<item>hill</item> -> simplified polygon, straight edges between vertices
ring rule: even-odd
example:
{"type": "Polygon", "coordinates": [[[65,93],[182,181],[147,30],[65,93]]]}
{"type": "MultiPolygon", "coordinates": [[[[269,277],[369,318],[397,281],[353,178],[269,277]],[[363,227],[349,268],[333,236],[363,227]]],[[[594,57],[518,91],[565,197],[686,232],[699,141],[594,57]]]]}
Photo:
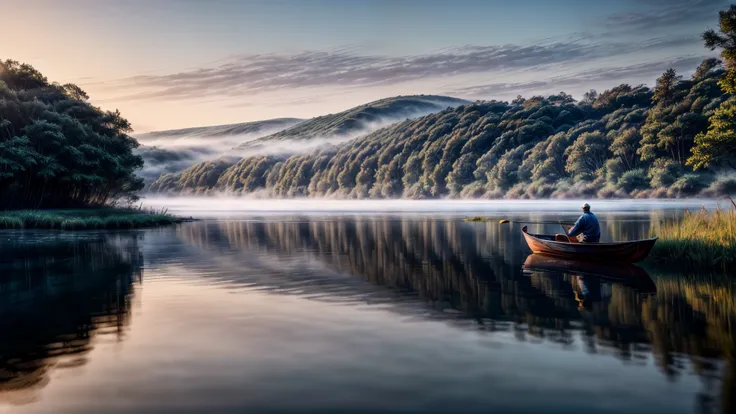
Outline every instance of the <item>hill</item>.
{"type": "MultiPolygon", "coordinates": [[[[210,168],[220,171],[234,164],[244,155],[290,155],[308,152],[321,147],[342,143],[405,119],[414,118],[451,107],[468,103],[468,101],[450,97],[431,95],[391,97],[361,105],[339,113],[322,116],[300,122],[296,119],[288,118],[252,123],[156,132],[137,136],[140,141],[156,143],[157,147],[142,147],[139,152],[146,162],[142,175],[148,184],[163,174],[176,174],[190,167],[188,174],[195,171],[197,175],[208,170],[207,177],[212,175],[210,168]],[[212,137],[241,137],[247,131],[251,138],[236,142],[232,140],[223,141],[223,145],[212,145],[212,137]],[[266,134],[266,128],[259,128],[260,139],[255,139],[253,124],[260,124],[281,128],[266,134]]],[[[172,177],[161,177],[168,182],[172,177]]]]}
{"type": "Polygon", "coordinates": [[[134,136],[138,141],[143,143],[160,140],[164,140],[168,139],[173,140],[189,137],[205,138],[208,137],[219,137],[237,135],[248,135],[257,134],[261,136],[268,135],[280,130],[285,129],[304,121],[303,119],[293,118],[277,118],[267,120],[233,124],[199,127],[171,130],[157,131],[140,134],[134,136]]]}
{"type": "Polygon", "coordinates": [[[159,131],[139,134],[134,137],[143,144],[135,151],[144,159],[144,167],[139,174],[148,183],[154,180],[163,174],[180,172],[192,165],[205,159],[215,157],[246,141],[269,135],[298,124],[304,120],[296,118],[280,118],[269,120],[232,124],[159,131]]]}
{"type": "Polygon", "coordinates": [[[600,94],[592,91],[579,103],[565,93],[544,97],[518,98],[511,102],[487,101],[458,106],[413,120],[406,120],[335,147],[320,148],[309,154],[286,156],[261,155],[244,158],[234,164],[201,165],[158,181],[151,186],[151,190],[200,193],[209,191],[246,192],[260,191],[276,197],[292,196],[365,198],[506,197],[531,198],[554,197],[671,197],[736,192],[736,179],[717,179],[713,169],[696,171],[686,162],[691,156],[697,139],[709,129],[709,119],[732,97],[718,86],[727,73],[717,59],[706,59],[689,79],[683,79],[672,70],[665,71],[654,89],[643,86],[620,85],[600,94]]]}
{"type": "Polygon", "coordinates": [[[342,112],[313,118],[281,131],[241,145],[240,148],[251,148],[262,145],[269,141],[298,140],[308,140],[319,139],[331,141],[341,141],[363,135],[402,120],[414,118],[460,105],[470,103],[465,100],[445,96],[429,95],[416,95],[414,96],[401,96],[386,98],[355,107],[342,112]]]}

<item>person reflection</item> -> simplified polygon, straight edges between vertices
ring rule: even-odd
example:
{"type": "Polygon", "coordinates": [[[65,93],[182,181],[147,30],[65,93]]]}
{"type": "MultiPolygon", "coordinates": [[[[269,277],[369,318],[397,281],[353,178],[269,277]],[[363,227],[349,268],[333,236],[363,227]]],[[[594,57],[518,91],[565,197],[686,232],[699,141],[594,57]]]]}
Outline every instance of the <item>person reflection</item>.
{"type": "Polygon", "coordinates": [[[599,302],[610,296],[610,289],[607,289],[606,285],[601,283],[600,279],[593,277],[585,277],[581,275],[572,275],[572,285],[576,301],[578,302],[578,309],[583,310],[591,310],[593,302],[599,302]]]}

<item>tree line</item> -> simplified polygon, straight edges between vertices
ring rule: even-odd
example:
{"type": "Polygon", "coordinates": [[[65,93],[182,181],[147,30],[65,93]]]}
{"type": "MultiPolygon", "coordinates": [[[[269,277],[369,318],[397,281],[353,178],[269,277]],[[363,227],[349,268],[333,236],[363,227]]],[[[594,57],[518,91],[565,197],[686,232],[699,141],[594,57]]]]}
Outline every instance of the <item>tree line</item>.
{"type": "Polygon", "coordinates": [[[11,60],[0,60],[0,209],[74,207],[100,205],[122,198],[135,198],[135,192],[143,188],[142,180],[133,173],[143,165],[143,160],[131,152],[139,143],[128,135],[132,130],[129,122],[117,111],[105,111],[90,104],[86,93],[76,85],[52,83],[32,66],[11,60]]]}
{"type": "Polygon", "coordinates": [[[524,198],[596,196],[601,197],[674,197],[736,193],[736,179],[722,173],[736,170],[736,34],[736,5],[720,13],[720,31],[709,30],[703,36],[707,48],[722,49],[722,60],[712,58],[704,60],[687,79],[671,68],[661,75],[653,88],[623,84],[600,93],[591,90],[578,102],[566,93],[548,96],[518,97],[511,102],[479,101],[415,119],[401,122],[338,146],[326,146],[307,154],[288,156],[251,156],[236,161],[220,159],[199,163],[180,173],[163,175],[150,186],[151,191],[196,193],[223,192],[245,193],[260,192],[279,197],[311,196],[320,197],[374,198],[499,197],[524,198]]]}

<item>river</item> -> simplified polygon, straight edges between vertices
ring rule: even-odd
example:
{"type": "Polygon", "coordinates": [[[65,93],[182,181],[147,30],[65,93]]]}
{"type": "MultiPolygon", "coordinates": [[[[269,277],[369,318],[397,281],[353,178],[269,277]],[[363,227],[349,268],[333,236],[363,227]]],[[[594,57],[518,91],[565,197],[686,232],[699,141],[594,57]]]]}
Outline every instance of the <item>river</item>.
{"type": "MultiPolygon", "coordinates": [[[[520,233],[521,221],[572,220],[578,215],[579,201],[477,202],[435,201],[290,201],[174,198],[144,200],[145,205],[204,219],[167,228],[113,232],[0,231],[0,412],[16,413],[486,413],[490,412],[691,413],[727,413],[736,411],[736,367],[735,360],[736,289],[728,275],[661,270],[648,264],[618,268],[577,266],[531,255],[520,233]],[[462,218],[480,213],[495,218],[485,223],[465,223],[462,218]]],[[[705,200],[663,201],[591,201],[602,223],[604,241],[648,237],[652,221],[716,203],[705,200]]],[[[560,232],[559,225],[533,225],[537,232],[560,232]]]]}

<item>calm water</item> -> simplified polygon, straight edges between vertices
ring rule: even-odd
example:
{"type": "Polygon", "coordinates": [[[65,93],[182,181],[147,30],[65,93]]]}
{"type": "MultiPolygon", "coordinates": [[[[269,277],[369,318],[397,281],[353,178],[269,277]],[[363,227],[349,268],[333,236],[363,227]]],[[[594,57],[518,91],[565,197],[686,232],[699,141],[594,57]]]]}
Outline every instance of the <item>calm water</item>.
{"type": "MultiPolygon", "coordinates": [[[[498,218],[537,220],[574,218],[576,206],[568,203],[485,206],[445,203],[442,210],[374,207],[364,211],[283,204],[280,211],[245,211],[223,204],[211,207],[170,202],[173,211],[212,218],[169,228],[113,233],[0,232],[0,412],[37,413],[480,413],[496,412],[685,413],[729,413],[736,405],[736,366],[733,359],[736,305],[732,280],[719,275],[681,274],[649,268],[593,268],[532,257],[520,235],[521,223],[464,223],[461,218],[481,208],[498,218]],[[556,211],[544,215],[539,208],[556,211]]],[[[678,214],[681,204],[602,204],[600,215],[607,240],[647,237],[651,219],[678,214]]],[[[557,232],[555,226],[535,226],[535,230],[557,232]]]]}

